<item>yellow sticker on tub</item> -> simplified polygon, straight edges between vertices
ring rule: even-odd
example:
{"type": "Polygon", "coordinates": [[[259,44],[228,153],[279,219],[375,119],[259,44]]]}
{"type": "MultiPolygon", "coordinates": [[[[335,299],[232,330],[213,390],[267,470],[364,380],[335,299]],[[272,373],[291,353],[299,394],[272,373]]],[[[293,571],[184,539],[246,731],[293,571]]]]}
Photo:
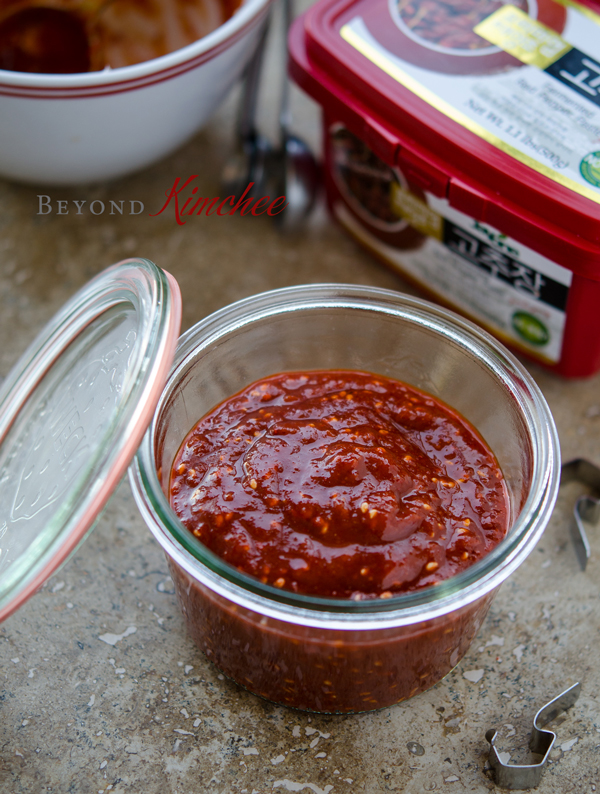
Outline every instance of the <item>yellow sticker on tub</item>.
{"type": "Polygon", "coordinates": [[[443,218],[415,195],[408,190],[403,188],[397,183],[392,183],[391,190],[391,208],[399,217],[407,221],[409,225],[425,235],[441,241],[443,233],[443,218]]]}
{"type": "Polygon", "coordinates": [[[554,31],[529,16],[521,9],[511,5],[504,5],[473,28],[475,33],[518,59],[524,63],[544,70],[573,47],[554,31]]]}

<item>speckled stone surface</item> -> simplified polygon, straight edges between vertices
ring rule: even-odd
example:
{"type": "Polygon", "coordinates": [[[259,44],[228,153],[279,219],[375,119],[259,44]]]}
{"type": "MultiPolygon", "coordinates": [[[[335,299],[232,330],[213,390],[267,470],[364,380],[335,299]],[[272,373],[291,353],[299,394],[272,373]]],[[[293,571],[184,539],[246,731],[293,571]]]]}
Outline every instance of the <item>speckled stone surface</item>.
{"type": "MultiPolygon", "coordinates": [[[[10,794],[136,792],[147,794],[310,792],[316,794],[463,792],[499,791],[486,772],[486,729],[500,728],[499,748],[522,762],[534,713],[542,704],[579,679],[583,694],[570,712],[556,721],[557,740],[539,794],[600,792],[600,639],[600,537],[591,531],[593,557],[585,574],[579,570],[567,529],[575,486],[563,494],[540,546],[500,590],[470,652],[446,679],[411,701],[371,714],[337,717],[302,714],[264,702],[224,678],[187,637],[163,554],[137,512],[127,481],[121,484],[88,540],[38,594],[0,627],[0,791],[10,794]]],[[[4,375],[35,333],[76,289],[108,264],[131,255],[146,256],[172,272],[183,288],[185,328],[230,301],[270,288],[318,281],[349,282],[406,290],[400,279],[370,259],[337,229],[319,209],[302,235],[282,238],[264,218],[194,218],[181,228],[169,212],[154,218],[175,178],[197,173],[202,195],[219,195],[219,174],[230,146],[235,96],[188,146],[147,171],[110,184],[70,189],[27,187],[0,181],[0,375],[4,375]],[[37,214],[39,193],[57,200],[142,200],[146,211],[137,216],[77,215],[37,214]]],[[[583,382],[566,382],[530,366],[556,417],[565,460],[579,455],[600,463],[600,375],[583,382]]],[[[319,134],[315,107],[295,94],[296,128],[317,147],[319,134]]],[[[274,107],[269,85],[262,108],[266,130],[272,132],[274,107]]],[[[276,87],[276,54],[274,50],[270,81],[276,87]]]]}

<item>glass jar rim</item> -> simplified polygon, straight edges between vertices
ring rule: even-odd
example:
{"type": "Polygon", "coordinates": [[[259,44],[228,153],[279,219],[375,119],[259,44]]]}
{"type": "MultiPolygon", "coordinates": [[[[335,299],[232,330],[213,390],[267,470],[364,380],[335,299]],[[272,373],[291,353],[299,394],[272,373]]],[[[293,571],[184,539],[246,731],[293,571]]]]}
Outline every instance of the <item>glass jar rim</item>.
{"type": "Polygon", "coordinates": [[[560,473],[560,455],[557,431],[548,405],[532,377],[518,360],[487,332],[456,314],[424,300],[386,289],[340,284],[318,284],[285,288],[259,294],[234,303],[212,314],[188,330],[180,339],[173,366],[153,419],[130,469],[130,479],[136,502],[149,527],[170,558],[203,585],[238,605],[273,618],[304,625],[335,627],[354,630],[406,625],[441,616],[467,605],[499,586],[523,561],[537,543],[550,517],[557,496],[560,473]],[[233,331],[270,316],[305,310],[336,309],[367,310],[394,316],[445,336],[476,358],[503,384],[519,407],[532,447],[531,487],[508,536],[484,557],[462,572],[434,586],[384,599],[353,600],[316,597],[278,589],[242,573],[203,546],[177,518],[161,488],[156,469],[154,444],[162,410],[191,358],[233,331]]]}

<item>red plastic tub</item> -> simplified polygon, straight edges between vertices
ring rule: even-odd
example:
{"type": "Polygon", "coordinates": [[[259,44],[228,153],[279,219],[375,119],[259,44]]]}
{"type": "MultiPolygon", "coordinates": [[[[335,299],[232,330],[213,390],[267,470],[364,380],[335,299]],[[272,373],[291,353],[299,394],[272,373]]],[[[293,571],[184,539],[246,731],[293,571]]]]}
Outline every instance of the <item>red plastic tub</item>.
{"type": "Polygon", "coordinates": [[[480,323],[510,346],[566,377],[584,377],[600,370],[600,13],[569,0],[516,0],[513,5],[487,0],[320,0],[291,28],[290,43],[292,77],[323,106],[327,200],[332,214],[360,244],[438,301],[480,323]]]}

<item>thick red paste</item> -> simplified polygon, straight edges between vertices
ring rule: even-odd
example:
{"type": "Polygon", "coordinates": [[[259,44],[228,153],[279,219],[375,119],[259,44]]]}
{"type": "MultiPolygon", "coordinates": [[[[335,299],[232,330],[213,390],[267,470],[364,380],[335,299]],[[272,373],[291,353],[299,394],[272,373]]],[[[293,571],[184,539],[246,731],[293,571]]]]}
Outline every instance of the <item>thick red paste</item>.
{"type": "Polygon", "coordinates": [[[489,552],[507,534],[508,502],[503,476],[492,452],[471,425],[455,411],[433,397],[403,383],[377,375],[354,371],[316,371],[278,374],[257,382],[217,406],[190,431],[177,455],[171,475],[170,500],[177,515],[202,543],[230,564],[267,584],[300,593],[337,598],[383,598],[433,585],[461,571],[489,552]]]}

